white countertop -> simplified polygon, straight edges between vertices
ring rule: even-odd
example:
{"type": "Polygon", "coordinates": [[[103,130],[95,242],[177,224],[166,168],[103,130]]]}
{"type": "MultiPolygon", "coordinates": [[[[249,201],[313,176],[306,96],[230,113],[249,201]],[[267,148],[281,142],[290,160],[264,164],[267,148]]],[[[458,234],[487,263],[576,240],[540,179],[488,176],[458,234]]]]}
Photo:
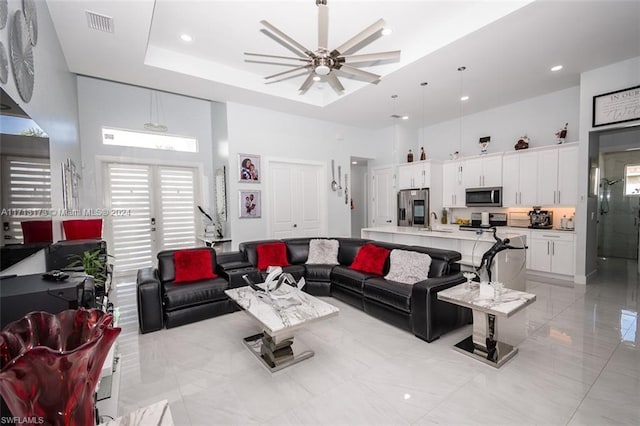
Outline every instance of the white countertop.
{"type": "MultiPolygon", "coordinates": [[[[394,234],[413,235],[426,237],[459,240],[479,241],[490,242],[495,242],[492,233],[485,231],[480,236],[476,234],[476,231],[462,231],[444,227],[429,231],[423,228],[411,227],[387,226],[381,227],[363,228],[361,232],[372,232],[394,234]],[[442,229],[440,232],[438,229],[442,229]]],[[[498,230],[500,237],[513,239],[524,236],[522,233],[510,232],[505,234],[498,230]]]]}

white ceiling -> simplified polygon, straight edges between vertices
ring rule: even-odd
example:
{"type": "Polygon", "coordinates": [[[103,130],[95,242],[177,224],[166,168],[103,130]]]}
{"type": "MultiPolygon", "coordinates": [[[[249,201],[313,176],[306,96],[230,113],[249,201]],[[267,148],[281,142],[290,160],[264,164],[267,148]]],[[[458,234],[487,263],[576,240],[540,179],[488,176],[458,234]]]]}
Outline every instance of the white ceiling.
{"type": "Polygon", "coordinates": [[[242,55],[244,51],[290,56],[290,52],[260,32],[260,21],[264,18],[312,50],[316,49],[317,11],[314,0],[276,1],[244,1],[128,0],[96,1],[46,0],[71,72],[223,102],[232,101],[358,126],[376,128],[391,125],[391,113],[410,116],[412,124],[430,124],[460,116],[460,91],[471,97],[463,106],[466,114],[577,85],[581,72],[640,55],[640,1],[477,1],[362,1],[328,0],[330,24],[329,47],[333,48],[382,17],[394,33],[376,40],[359,53],[402,49],[402,57],[398,63],[362,68],[384,76],[379,84],[372,85],[340,77],[347,91],[338,97],[328,85],[318,83],[303,96],[297,93],[304,76],[266,85],[264,76],[288,69],[281,66],[247,63],[242,55]],[[113,17],[115,30],[113,34],[88,29],[86,14],[87,10],[113,17]],[[193,42],[187,45],[178,38],[183,31],[193,36],[193,42]],[[563,63],[564,70],[552,74],[550,66],[563,63]],[[462,79],[456,69],[462,65],[468,67],[462,79]],[[425,88],[419,86],[422,81],[430,82],[425,88]],[[390,98],[393,94],[400,95],[396,102],[390,98]]]}

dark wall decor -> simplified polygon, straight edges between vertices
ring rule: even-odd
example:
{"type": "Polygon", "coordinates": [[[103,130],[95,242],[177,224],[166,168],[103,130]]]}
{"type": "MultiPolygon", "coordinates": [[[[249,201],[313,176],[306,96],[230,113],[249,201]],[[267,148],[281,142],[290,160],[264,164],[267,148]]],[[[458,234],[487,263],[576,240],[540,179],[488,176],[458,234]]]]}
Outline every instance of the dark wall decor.
{"type": "Polygon", "coordinates": [[[593,117],[592,126],[596,127],[619,123],[632,121],[640,119],[640,86],[637,86],[629,88],[593,96],[593,117]]]}

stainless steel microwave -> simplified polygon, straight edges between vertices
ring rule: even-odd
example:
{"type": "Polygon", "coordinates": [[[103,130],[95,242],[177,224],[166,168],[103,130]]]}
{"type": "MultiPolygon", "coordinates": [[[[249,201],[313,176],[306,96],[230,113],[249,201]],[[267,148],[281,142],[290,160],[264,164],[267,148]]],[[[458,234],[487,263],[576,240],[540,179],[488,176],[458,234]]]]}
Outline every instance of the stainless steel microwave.
{"type": "Polygon", "coordinates": [[[483,188],[466,188],[465,203],[467,207],[502,207],[502,187],[487,187],[483,188]]]}

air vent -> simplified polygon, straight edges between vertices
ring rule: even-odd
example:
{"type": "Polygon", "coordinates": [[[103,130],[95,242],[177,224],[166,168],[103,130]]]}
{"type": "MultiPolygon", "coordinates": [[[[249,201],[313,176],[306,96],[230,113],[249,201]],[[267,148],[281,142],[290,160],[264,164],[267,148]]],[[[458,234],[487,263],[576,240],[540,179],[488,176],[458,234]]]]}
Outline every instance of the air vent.
{"type": "Polygon", "coordinates": [[[403,117],[397,114],[393,114],[389,117],[396,119],[402,118],[403,117]]]}
{"type": "Polygon", "coordinates": [[[89,28],[105,32],[114,33],[113,18],[111,17],[93,12],[87,10],[86,12],[88,24],[89,28]]]}

